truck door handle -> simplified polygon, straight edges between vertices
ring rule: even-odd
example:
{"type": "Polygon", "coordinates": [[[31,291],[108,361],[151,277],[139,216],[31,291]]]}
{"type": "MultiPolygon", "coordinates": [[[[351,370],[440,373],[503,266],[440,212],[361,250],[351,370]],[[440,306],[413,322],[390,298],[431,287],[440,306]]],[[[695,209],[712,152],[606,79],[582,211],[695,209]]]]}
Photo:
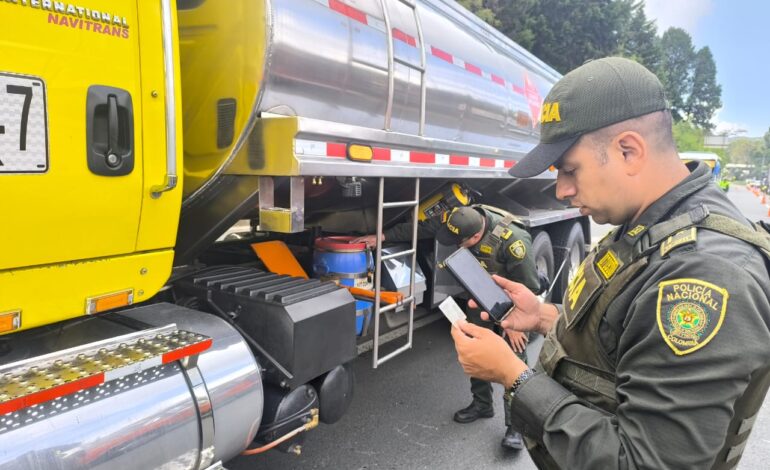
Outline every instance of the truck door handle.
{"type": "Polygon", "coordinates": [[[88,88],[87,103],[87,159],[89,170],[95,174],[103,176],[123,176],[131,173],[134,167],[134,152],[133,109],[131,95],[125,90],[117,88],[98,85],[94,85],[88,88]]]}

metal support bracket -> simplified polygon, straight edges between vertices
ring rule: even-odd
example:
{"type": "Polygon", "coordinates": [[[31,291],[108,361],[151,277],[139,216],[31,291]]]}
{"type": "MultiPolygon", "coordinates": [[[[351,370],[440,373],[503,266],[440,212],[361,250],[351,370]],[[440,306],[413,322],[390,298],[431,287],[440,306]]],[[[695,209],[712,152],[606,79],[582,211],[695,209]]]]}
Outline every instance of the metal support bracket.
{"type": "Polygon", "coordinates": [[[275,206],[275,186],[277,177],[271,176],[259,176],[259,230],[286,233],[296,233],[304,230],[304,177],[286,177],[289,181],[289,208],[275,206]]]}

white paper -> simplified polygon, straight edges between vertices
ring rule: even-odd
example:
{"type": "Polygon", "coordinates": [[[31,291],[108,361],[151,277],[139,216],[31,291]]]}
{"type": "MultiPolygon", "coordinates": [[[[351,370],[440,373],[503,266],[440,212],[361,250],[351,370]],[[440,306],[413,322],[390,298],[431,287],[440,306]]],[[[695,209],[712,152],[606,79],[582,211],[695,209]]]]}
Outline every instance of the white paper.
{"type": "Polygon", "coordinates": [[[440,309],[448,320],[454,325],[460,320],[466,320],[466,316],[462,310],[457,304],[451,296],[445,299],[439,306],[440,309]]]}

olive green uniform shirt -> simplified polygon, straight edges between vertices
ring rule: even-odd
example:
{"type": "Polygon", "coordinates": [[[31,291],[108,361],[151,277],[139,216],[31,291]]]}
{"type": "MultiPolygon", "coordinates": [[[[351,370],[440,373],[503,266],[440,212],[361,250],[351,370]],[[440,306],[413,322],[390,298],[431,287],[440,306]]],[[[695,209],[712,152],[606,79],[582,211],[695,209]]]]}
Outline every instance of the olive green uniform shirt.
{"type": "MultiPolygon", "coordinates": [[[[735,404],[747,388],[751,374],[770,362],[770,282],[764,258],[756,248],[739,240],[709,230],[698,230],[697,241],[674,249],[662,257],[659,250],[649,258],[649,263],[610,303],[596,331],[601,351],[616,367],[615,390],[618,407],[614,415],[593,407],[543,373],[537,374],[521,386],[511,402],[513,425],[529,438],[541,443],[562,469],[700,469],[712,466],[725,440],[735,404]],[[658,323],[659,293],[671,279],[694,279],[711,284],[727,291],[725,314],[714,336],[700,349],[678,356],[665,341],[658,323]]],[[[690,176],[650,206],[633,225],[641,224],[648,227],[705,204],[710,212],[745,221],[741,214],[711,180],[708,166],[698,165],[690,176]]],[[[624,227],[616,233],[623,237],[632,227],[624,227]]]]}

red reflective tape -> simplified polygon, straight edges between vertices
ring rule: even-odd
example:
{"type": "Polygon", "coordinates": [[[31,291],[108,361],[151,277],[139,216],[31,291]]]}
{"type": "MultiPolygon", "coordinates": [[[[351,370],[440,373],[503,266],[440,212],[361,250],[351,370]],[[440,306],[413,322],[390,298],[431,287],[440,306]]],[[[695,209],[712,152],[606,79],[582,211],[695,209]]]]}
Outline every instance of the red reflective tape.
{"type": "Polygon", "coordinates": [[[448,53],[442,50],[435,47],[436,46],[431,46],[431,54],[435,56],[448,62],[452,63],[452,56],[448,53]]]}
{"type": "Polygon", "coordinates": [[[503,86],[505,85],[505,82],[503,78],[498,76],[494,74],[491,74],[491,78],[493,82],[503,86]]]}
{"type": "Polygon", "coordinates": [[[476,74],[480,76],[482,75],[481,69],[478,67],[474,65],[467,62],[465,64],[465,69],[472,73],[476,74]]]}
{"type": "Polygon", "coordinates": [[[207,340],[173,351],[163,354],[162,359],[163,364],[170,363],[188,356],[194,355],[204,351],[212,345],[212,339],[207,339],[207,340]]]}
{"type": "Polygon", "coordinates": [[[351,6],[347,5],[343,3],[338,0],[329,0],[329,7],[333,10],[338,12],[346,16],[362,23],[367,24],[366,14],[359,10],[351,6]]]}
{"type": "Polygon", "coordinates": [[[25,407],[24,401],[25,397],[20,397],[0,404],[0,416],[5,414],[14,412],[25,407]]]}
{"type": "Polygon", "coordinates": [[[495,159],[485,158],[480,158],[480,166],[483,167],[494,167],[495,165],[495,159]]]}
{"type": "Polygon", "coordinates": [[[512,88],[515,93],[524,95],[526,94],[525,89],[514,84],[513,86],[512,84],[512,88]]]}
{"type": "Polygon", "coordinates": [[[104,374],[102,373],[60,385],[52,388],[14,399],[4,403],[0,404],[0,414],[5,414],[17,411],[21,409],[45,402],[99,385],[104,382],[104,374]]]}
{"type": "Polygon", "coordinates": [[[390,149],[384,148],[379,148],[375,147],[373,150],[373,160],[390,161],[391,159],[391,154],[390,149]]]}
{"type": "Polygon", "coordinates": [[[347,149],[345,144],[333,143],[327,143],[327,156],[330,157],[346,158],[347,153],[347,149]]]}
{"type": "Polygon", "coordinates": [[[392,28],[393,37],[413,47],[416,47],[416,39],[412,36],[396,28],[392,28]]]}
{"type": "Polygon", "coordinates": [[[415,163],[428,163],[430,164],[435,163],[435,154],[418,152],[410,152],[410,162],[415,163]]]}
{"type": "Polygon", "coordinates": [[[460,165],[467,166],[469,163],[469,156],[450,155],[449,159],[450,165],[460,165]]]}
{"type": "Polygon", "coordinates": [[[513,167],[516,163],[515,161],[511,160],[507,160],[505,161],[504,162],[504,166],[505,168],[509,168],[513,167]]]}

